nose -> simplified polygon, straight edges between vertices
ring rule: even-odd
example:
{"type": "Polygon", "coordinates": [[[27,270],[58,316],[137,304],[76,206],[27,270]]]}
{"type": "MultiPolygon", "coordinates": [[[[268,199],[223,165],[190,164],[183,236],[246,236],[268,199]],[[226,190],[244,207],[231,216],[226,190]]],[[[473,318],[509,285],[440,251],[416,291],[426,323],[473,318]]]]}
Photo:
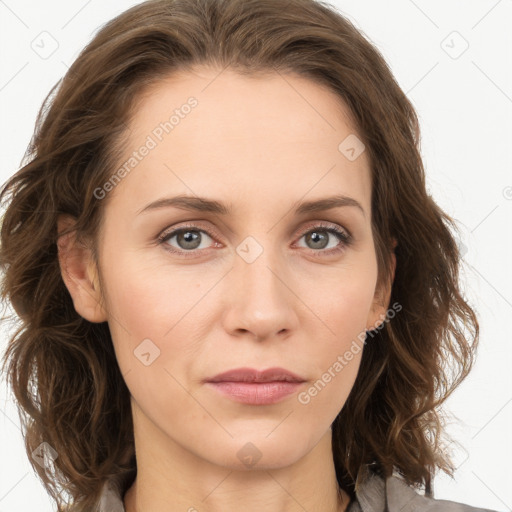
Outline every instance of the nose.
{"type": "Polygon", "coordinates": [[[298,320],[296,308],[300,301],[293,292],[290,273],[286,271],[286,267],[268,252],[264,250],[254,261],[250,262],[237,254],[234,265],[225,284],[223,304],[225,308],[223,319],[225,331],[234,336],[250,336],[258,341],[262,341],[278,337],[285,338],[297,329],[298,320]]]}

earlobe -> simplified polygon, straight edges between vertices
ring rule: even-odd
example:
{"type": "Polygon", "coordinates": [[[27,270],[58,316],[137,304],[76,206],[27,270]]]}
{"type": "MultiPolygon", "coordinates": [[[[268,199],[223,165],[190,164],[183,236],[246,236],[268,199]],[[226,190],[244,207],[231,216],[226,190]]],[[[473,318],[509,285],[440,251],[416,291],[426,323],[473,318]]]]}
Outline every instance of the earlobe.
{"type": "Polygon", "coordinates": [[[62,278],[71,296],[75,309],[80,316],[91,322],[98,323],[107,321],[108,317],[102,303],[102,298],[96,266],[90,249],[76,239],[76,232],[74,231],[61,235],[61,233],[74,225],[75,219],[68,215],[61,215],[58,219],[58,239],[57,244],[60,270],[62,278]]]}

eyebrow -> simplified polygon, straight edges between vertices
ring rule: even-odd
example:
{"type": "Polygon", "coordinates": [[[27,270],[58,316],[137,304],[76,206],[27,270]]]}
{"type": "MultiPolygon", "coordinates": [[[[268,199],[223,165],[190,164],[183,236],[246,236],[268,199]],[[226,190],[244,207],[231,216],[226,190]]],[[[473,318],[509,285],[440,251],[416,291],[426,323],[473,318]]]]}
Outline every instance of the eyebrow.
{"type": "MultiPolygon", "coordinates": [[[[173,207],[189,211],[204,212],[212,213],[225,216],[230,214],[233,207],[216,200],[195,196],[180,195],[180,196],[159,199],[150,203],[136,213],[139,214],[163,208],[173,207]]],[[[364,217],[367,217],[363,206],[356,199],[343,195],[336,195],[329,197],[305,202],[297,201],[292,206],[295,210],[295,215],[303,215],[309,213],[321,212],[340,207],[355,207],[361,211],[364,217]]]]}

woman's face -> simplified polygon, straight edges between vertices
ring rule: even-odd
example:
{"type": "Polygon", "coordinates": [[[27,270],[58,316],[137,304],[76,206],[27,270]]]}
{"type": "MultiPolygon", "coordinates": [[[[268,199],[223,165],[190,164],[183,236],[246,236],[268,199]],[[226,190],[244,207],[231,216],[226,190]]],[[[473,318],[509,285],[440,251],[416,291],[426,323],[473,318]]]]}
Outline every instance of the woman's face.
{"type": "Polygon", "coordinates": [[[116,177],[95,193],[100,200],[107,200],[99,247],[101,276],[107,301],[105,310],[120,368],[132,397],[136,430],[174,447],[214,464],[242,468],[256,462],[261,467],[284,466],[298,460],[330,433],[330,427],[351,392],[361,360],[361,333],[378,325],[388,306],[376,304],[377,263],[371,229],[371,184],[369,160],[336,96],[325,88],[298,76],[274,74],[261,78],[243,77],[233,72],[200,68],[196,71],[164,80],[146,94],[129,126],[127,150],[116,177]],[[296,384],[207,383],[216,375],[238,368],[261,370],[277,367],[287,370],[303,379],[296,384]],[[334,197],[352,198],[328,209],[299,206],[334,197]],[[177,195],[189,198],[190,205],[171,202],[177,195]]]}

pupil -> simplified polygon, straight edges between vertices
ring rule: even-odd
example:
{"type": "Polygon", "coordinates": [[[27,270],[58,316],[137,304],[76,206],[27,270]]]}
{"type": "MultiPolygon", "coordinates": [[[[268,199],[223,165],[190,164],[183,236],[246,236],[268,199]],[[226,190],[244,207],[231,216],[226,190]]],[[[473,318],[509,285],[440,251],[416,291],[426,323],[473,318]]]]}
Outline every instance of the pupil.
{"type": "Polygon", "coordinates": [[[321,248],[325,247],[327,239],[328,238],[324,235],[318,233],[320,232],[315,231],[310,234],[310,238],[311,238],[313,243],[316,244],[320,243],[320,248],[321,248]]]}
{"type": "Polygon", "coordinates": [[[185,231],[181,233],[179,238],[181,237],[184,244],[184,248],[191,249],[195,249],[198,245],[199,239],[199,235],[193,231],[188,230],[190,231],[185,231]]]}

